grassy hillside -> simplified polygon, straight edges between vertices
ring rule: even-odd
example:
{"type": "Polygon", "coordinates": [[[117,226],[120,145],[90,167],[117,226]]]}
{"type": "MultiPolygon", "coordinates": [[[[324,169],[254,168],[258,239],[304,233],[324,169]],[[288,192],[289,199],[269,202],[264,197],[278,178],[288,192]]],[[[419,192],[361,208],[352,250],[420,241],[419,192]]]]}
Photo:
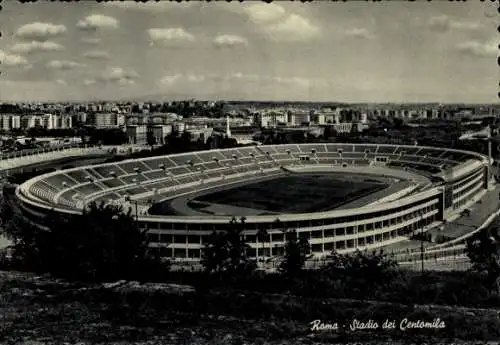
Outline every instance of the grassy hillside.
{"type": "Polygon", "coordinates": [[[194,288],[161,284],[146,284],[88,285],[74,284],[24,273],[0,272],[0,339],[4,339],[10,344],[28,344],[34,340],[38,344],[70,343],[89,344],[217,344],[322,344],[356,342],[367,344],[403,344],[419,342],[433,343],[478,340],[483,341],[500,339],[500,321],[498,317],[498,310],[425,305],[421,306],[358,300],[295,297],[291,295],[237,291],[228,289],[216,289],[198,293],[194,288]],[[440,329],[429,329],[399,330],[399,322],[403,319],[430,321],[439,318],[446,326],[440,329]],[[350,331],[348,326],[355,319],[366,322],[370,320],[379,323],[379,329],[374,329],[350,331]],[[311,331],[310,322],[319,319],[326,323],[339,323],[341,330],[311,331]],[[395,320],[396,330],[381,329],[384,319],[395,320]]]}

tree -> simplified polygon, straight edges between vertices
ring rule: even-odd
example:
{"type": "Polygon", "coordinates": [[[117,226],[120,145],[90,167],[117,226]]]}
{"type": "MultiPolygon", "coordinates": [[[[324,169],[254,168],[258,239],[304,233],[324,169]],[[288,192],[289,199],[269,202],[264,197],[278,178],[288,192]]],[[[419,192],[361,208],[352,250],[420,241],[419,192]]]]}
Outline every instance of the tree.
{"type": "Polygon", "coordinates": [[[82,146],[86,146],[87,132],[85,128],[81,126],[79,126],[77,130],[77,134],[76,134],[81,140],[81,142],[82,146]]]}
{"type": "Polygon", "coordinates": [[[188,131],[184,130],[181,135],[181,140],[183,144],[187,147],[189,147],[191,143],[191,135],[188,131]]]}
{"type": "Polygon", "coordinates": [[[222,273],[225,269],[227,257],[227,243],[225,235],[223,232],[214,231],[209,237],[202,251],[202,258],[201,263],[203,266],[205,271],[209,273],[222,273]]]}
{"type": "Polygon", "coordinates": [[[261,257],[263,260],[264,256],[264,243],[268,240],[269,234],[266,227],[262,226],[263,227],[260,227],[257,233],[257,237],[259,242],[260,243],[262,248],[261,257]]]}
{"type": "Polygon", "coordinates": [[[397,265],[396,261],[387,257],[383,250],[370,252],[357,250],[356,252],[347,254],[340,254],[334,250],[328,258],[329,263],[322,269],[322,273],[331,279],[338,280],[347,285],[348,289],[359,293],[361,298],[368,296],[371,292],[373,285],[384,284],[388,282],[394,273],[394,269],[397,265]]]}
{"type": "Polygon", "coordinates": [[[245,218],[241,218],[239,222],[234,216],[229,224],[230,225],[227,231],[214,231],[206,243],[202,253],[202,264],[206,272],[211,273],[220,274],[228,276],[239,276],[252,273],[256,268],[256,262],[249,257],[250,246],[244,240],[243,231],[245,227],[245,218]]]}
{"type": "MultiPolygon", "coordinates": [[[[285,234],[287,231],[284,224],[283,223],[279,218],[277,218],[273,221],[272,228],[274,229],[278,229],[282,231],[285,234]]],[[[269,242],[269,249],[271,253],[271,236],[268,236],[267,238],[269,242]]]]}
{"type": "Polygon", "coordinates": [[[89,143],[90,144],[116,145],[121,145],[127,143],[128,139],[126,133],[119,129],[94,129],[88,128],[88,134],[90,138],[89,143]]]}
{"type": "Polygon", "coordinates": [[[233,138],[223,137],[224,138],[220,139],[220,148],[228,148],[237,147],[237,140],[233,138]]]}
{"type": "Polygon", "coordinates": [[[323,137],[325,140],[329,140],[328,139],[332,134],[332,126],[325,126],[324,129],[323,133],[323,137]]]}
{"type": "Polygon", "coordinates": [[[296,277],[302,270],[304,266],[310,252],[310,247],[308,239],[305,237],[300,237],[299,239],[296,230],[293,230],[286,233],[287,241],[285,245],[285,254],[283,259],[279,266],[279,272],[289,277],[296,277]]]}
{"type": "Polygon", "coordinates": [[[498,227],[493,227],[487,228],[475,234],[467,239],[466,252],[472,264],[472,268],[483,276],[485,284],[490,290],[490,292],[500,293],[500,236],[498,227]]]}
{"type": "Polygon", "coordinates": [[[353,123],[350,130],[350,135],[352,136],[356,136],[360,133],[358,128],[358,124],[357,123],[353,123]]]}
{"type": "Polygon", "coordinates": [[[211,135],[211,136],[207,138],[207,140],[205,144],[205,149],[209,149],[207,150],[218,148],[220,139],[218,135],[211,135]]]}
{"type": "Polygon", "coordinates": [[[152,128],[148,128],[147,131],[147,135],[146,139],[147,141],[147,145],[149,145],[153,150],[153,148],[156,143],[156,138],[154,136],[152,128]]]}
{"type": "Polygon", "coordinates": [[[37,246],[37,239],[41,230],[23,217],[18,205],[13,198],[15,187],[9,184],[3,187],[0,210],[1,218],[3,226],[2,230],[2,235],[12,242],[11,246],[12,250],[13,267],[20,270],[31,271],[37,272],[41,270],[38,247],[37,246]]]}
{"type": "Polygon", "coordinates": [[[394,118],[393,120],[393,124],[394,128],[399,129],[403,128],[404,124],[404,120],[400,118],[394,118]]]}
{"type": "Polygon", "coordinates": [[[12,253],[13,267],[20,270],[38,272],[43,271],[40,260],[40,255],[37,240],[41,230],[36,226],[31,223],[21,215],[18,211],[14,211],[10,218],[6,223],[3,233],[8,239],[12,241],[12,253]]]}
{"type": "Polygon", "coordinates": [[[165,142],[167,147],[170,149],[171,153],[179,152],[177,149],[180,144],[179,136],[179,132],[176,130],[172,130],[165,138],[165,142]]]}
{"type": "Polygon", "coordinates": [[[121,206],[117,206],[92,203],[81,215],[62,217],[58,214],[52,213],[47,216],[45,222],[48,230],[39,232],[36,241],[41,263],[46,271],[56,276],[72,280],[93,281],[106,281],[124,279],[143,280],[160,279],[168,270],[168,265],[161,262],[159,255],[149,247],[147,231],[140,229],[129,211],[126,215],[121,206]]]}

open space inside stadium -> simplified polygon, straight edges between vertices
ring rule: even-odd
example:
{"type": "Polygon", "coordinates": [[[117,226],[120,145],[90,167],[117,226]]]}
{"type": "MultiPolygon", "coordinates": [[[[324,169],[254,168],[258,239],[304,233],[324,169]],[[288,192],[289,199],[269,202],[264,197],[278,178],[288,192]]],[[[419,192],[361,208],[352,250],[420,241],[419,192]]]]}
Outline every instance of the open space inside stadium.
{"type": "Polygon", "coordinates": [[[370,176],[337,173],[311,174],[285,173],[281,176],[275,176],[257,181],[227,186],[223,186],[204,192],[195,192],[180,198],[158,203],[150,210],[150,214],[170,214],[185,215],[200,215],[207,214],[232,216],[267,215],[286,213],[302,213],[326,211],[335,209],[387,188],[391,182],[402,188],[401,181],[396,179],[376,179],[370,176]]]}

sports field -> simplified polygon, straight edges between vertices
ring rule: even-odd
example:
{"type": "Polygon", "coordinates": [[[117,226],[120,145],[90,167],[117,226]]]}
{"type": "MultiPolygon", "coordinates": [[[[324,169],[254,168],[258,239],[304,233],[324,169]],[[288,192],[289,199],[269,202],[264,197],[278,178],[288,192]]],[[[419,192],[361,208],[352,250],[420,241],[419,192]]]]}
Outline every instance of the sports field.
{"type": "Polygon", "coordinates": [[[330,210],[372,193],[387,188],[387,184],[366,177],[353,175],[341,176],[337,174],[301,174],[281,177],[215,192],[203,195],[192,200],[200,206],[214,204],[273,212],[274,213],[306,213],[330,210]]]}

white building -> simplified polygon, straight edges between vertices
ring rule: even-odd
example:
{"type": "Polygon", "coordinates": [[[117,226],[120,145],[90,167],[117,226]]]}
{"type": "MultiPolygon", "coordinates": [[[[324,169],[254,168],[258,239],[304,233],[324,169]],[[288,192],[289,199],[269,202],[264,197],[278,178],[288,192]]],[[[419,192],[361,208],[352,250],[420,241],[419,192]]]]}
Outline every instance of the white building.
{"type": "Polygon", "coordinates": [[[322,125],[329,124],[340,123],[340,115],[339,111],[335,110],[334,111],[330,110],[324,110],[319,112],[312,114],[311,117],[311,122],[315,124],[322,125]]]}
{"type": "Polygon", "coordinates": [[[186,128],[185,123],[180,121],[178,121],[173,123],[172,124],[173,130],[177,131],[178,132],[183,132],[186,128]]]}
{"type": "Polygon", "coordinates": [[[79,112],[74,116],[77,121],[84,124],[87,123],[87,119],[88,119],[87,113],[83,112],[79,112]]]}
{"type": "Polygon", "coordinates": [[[288,115],[287,121],[287,125],[292,126],[300,126],[305,123],[310,123],[311,121],[311,114],[309,110],[296,110],[294,111],[290,111],[288,115]]]}
{"type": "Polygon", "coordinates": [[[72,127],[72,116],[68,115],[42,114],[36,115],[25,115],[20,118],[20,127],[26,129],[37,127],[41,127],[47,129],[64,129],[72,127]]]}
{"type": "Polygon", "coordinates": [[[125,115],[114,112],[110,112],[106,113],[97,113],[92,115],[90,120],[90,124],[97,128],[116,128],[125,125],[125,115]]]}
{"type": "Polygon", "coordinates": [[[352,112],[348,112],[347,109],[342,109],[338,108],[334,110],[328,109],[322,110],[311,115],[311,124],[318,125],[331,125],[337,132],[342,133],[350,132],[352,130],[353,126],[357,126],[358,130],[362,131],[362,129],[367,127],[368,118],[366,113],[361,113],[356,111],[352,112]]]}
{"type": "Polygon", "coordinates": [[[21,128],[21,117],[20,115],[10,114],[1,114],[0,117],[0,129],[4,131],[9,131],[13,129],[17,129],[21,128]]]}
{"type": "Polygon", "coordinates": [[[288,122],[288,115],[284,112],[279,112],[271,111],[273,112],[262,113],[258,113],[254,115],[254,123],[259,126],[262,127],[275,127],[281,124],[287,124],[288,122]]]}

